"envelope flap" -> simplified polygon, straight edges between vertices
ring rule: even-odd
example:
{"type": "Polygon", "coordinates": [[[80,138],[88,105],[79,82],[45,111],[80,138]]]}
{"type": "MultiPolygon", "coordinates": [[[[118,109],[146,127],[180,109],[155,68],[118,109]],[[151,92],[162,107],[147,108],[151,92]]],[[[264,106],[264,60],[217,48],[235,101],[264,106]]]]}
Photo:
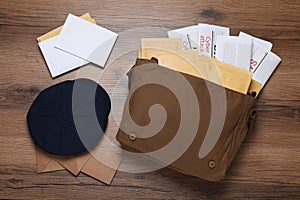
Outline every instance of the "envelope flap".
{"type": "Polygon", "coordinates": [[[115,174],[121,162],[121,157],[118,155],[112,152],[108,151],[104,149],[97,149],[94,153],[94,154],[98,154],[102,158],[96,158],[99,156],[95,155],[91,156],[90,158],[84,167],[83,167],[81,171],[86,174],[106,184],[110,185],[115,174]],[[109,166],[105,165],[101,160],[105,160],[109,166]]]}
{"type": "Polygon", "coordinates": [[[37,172],[40,173],[46,172],[55,171],[63,170],[64,168],[58,163],[54,160],[53,159],[52,157],[41,150],[37,148],[36,149],[36,156],[37,172]]]}
{"type": "Polygon", "coordinates": [[[55,157],[55,160],[70,172],[74,175],[77,176],[82,168],[86,163],[91,156],[91,154],[87,153],[86,153],[79,156],[65,157],[67,158],[59,157],[55,157]]]}
{"type": "Polygon", "coordinates": [[[104,42],[100,44],[91,52],[87,58],[87,60],[102,67],[104,67],[108,58],[115,43],[118,36],[116,35],[115,35],[108,39],[104,42]]]}

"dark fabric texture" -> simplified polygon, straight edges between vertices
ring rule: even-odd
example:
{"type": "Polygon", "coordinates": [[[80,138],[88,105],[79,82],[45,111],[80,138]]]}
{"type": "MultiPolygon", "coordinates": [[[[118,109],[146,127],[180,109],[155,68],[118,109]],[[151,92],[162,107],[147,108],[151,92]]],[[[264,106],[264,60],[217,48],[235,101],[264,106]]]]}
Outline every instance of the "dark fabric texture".
{"type": "Polygon", "coordinates": [[[59,83],[44,90],[37,96],[29,110],[27,116],[27,122],[30,133],[35,144],[47,153],[55,155],[65,156],[76,155],[92,149],[97,143],[103,135],[107,125],[108,117],[111,107],[110,99],[106,91],[94,81],[87,79],[79,79],[75,80],[70,80],[59,83]]]}
{"type": "MultiPolygon", "coordinates": [[[[195,122],[199,125],[194,139],[189,147],[179,158],[169,165],[169,167],[186,174],[202,178],[211,181],[217,181],[223,179],[229,166],[240,147],[250,128],[255,124],[256,114],[254,107],[256,99],[252,96],[239,93],[209,82],[197,77],[181,73],[192,87],[196,94],[200,113],[200,120],[195,122]],[[212,117],[211,104],[211,98],[212,94],[218,97],[221,93],[225,89],[226,105],[226,112],[224,124],[221,129],[221,133],[217,139],[215,144],[208,154],[201,158],[199,156],[200,147],[204,142],[211,120],[216,120],[212,117]],[[207,83],[211,89],[208,91],[207,83]]],[[[128,72],[131,97],[127,99],[126,103],[129,107],[129,112],[133,121],[140,126],[146,126],[150,123],[149,110],[152,105],[159,104],[163,106],[167,113],[167,119],[162,129],[155,135],[151,137],[141,137],[144,133],[135,131],[128,123],[128,115],[123,115],[120,128],[117,134],[116,138],[124,148],[139,152],[152,152],[161,148],[170,143],[175,136],[182,119],[181,118],[182,114],[180,108],[179,102],[171,91],[167,88],[158,84],[146,84],[133,91],[134,87],[151,74],[155,74],[160,77],[172,77],[166,80],[172,85],[176,85],[175,73],[179,73],[161,66],[148,60],[147,70],[142,67],[147,61],[145,60],[137,60],[136,65],[128,72]],[[137,137],[133,139],[129,137],[134,132],[137,137]],[[121,127],[124,127],[131,132],[126,132],[121,127]]],[[[191,111],[190,121],[195,120],[191,111]]],[[[188,125],[185,134],[190,134],[188,125]]],[[[216,121],[217,124],[222,122],[216,121]]],[[[186,98],[190,98],[187,94],[186,98]]]]}

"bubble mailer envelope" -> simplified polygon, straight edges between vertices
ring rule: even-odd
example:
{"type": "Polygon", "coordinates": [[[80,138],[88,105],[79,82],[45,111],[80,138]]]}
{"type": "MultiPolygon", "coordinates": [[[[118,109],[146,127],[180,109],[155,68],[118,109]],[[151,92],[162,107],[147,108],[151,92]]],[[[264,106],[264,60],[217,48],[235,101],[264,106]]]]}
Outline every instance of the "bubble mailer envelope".
{"type": "Polygon", "coordinates": [[[229,166],[242,143],[256,119],[256,112],[254,109],[256,99],[251,95],[246,95],[226,88],[198,77],[175,71],[159,65],[152,60],[140,60],[138,59],[134,67],[128,72],[129,82],[129,94],[126,101],[120,126],[116,138],[120,142],[121,146],[131,151],[147,154],[164,163],[174,169],[183,173],[211,181],[217,181],[223,179],[229,166]]]}

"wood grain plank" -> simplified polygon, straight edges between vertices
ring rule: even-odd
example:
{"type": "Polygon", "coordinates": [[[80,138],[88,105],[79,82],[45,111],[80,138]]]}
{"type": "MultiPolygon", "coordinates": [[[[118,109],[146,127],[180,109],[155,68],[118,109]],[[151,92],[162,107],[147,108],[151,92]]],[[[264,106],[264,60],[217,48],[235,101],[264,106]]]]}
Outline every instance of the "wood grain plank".
{"type": "MultiPolygon", "coordinates": [[[[65,0],[46,0],[42,1],[22,0],[0,1],[0,113],[0,198],[7,199],[121,199],[284,199],[300,199],[300,123],[300,81],[299,77],[300,29],[300,2],[291,0],[271,1],[262,0],[234,1],[175,0],[123,1],[108,1],[86,0],[79,1],[65,0]],[[259,116],[254,130],[249,134],[229,169],[226,179],[216,183],[212,183],[178,173],[170,169],[162,169],[151,173],[133,174],[118,171],[111,186],[107,186],[83,174],[75,177],[66,171],[40,174],[36,174],[35,161],[35,150],[26,126],[26,114],[32,102],[39,92],[49,86],[67,79],[72,79],[78,75],[76,70],[54,79],[51,78],[36,42],[35,38],[55,28],[63,23],[68,13],[79,15],[89,11],[99,24],[118,33],[138,28],[157,27],[172,29],[199,23],[211,23],[230,27],[233,36],[242,31],[270,41],[274,44],[273,51],[282,58],[282,62],[262,92],[256,106],[259,116]]],[[[108,90],[112,90],[118,78],[110,71],[109,79],[103,80],[103,84],[108,90]]],[[[115,122],[111,121],[111,125],[107,132],[108,137],[117,144],[114,137],[118,128],[115,122]]],[[[128,67],[131,58],[125,56],[119,64],[128,67]]]]}

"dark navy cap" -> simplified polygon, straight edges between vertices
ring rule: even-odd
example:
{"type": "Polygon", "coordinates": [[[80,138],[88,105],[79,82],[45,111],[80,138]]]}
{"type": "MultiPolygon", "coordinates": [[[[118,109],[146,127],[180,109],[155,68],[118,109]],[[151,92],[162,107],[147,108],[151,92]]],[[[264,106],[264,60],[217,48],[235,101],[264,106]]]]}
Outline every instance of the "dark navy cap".
{"type": "Polygon", "coordinates": [[[103,88],[94,81],[87,79],[78,79],[65,81],[52,86],[42,91],[34,101],[27,114],[27,122],[30,133],[35,144],[47,153],[62,156],[76,155],[92,149],[97,143],[103,135],[107,125],[108,117],[111,108],[111,104],[109,96],[103,88]]]}

